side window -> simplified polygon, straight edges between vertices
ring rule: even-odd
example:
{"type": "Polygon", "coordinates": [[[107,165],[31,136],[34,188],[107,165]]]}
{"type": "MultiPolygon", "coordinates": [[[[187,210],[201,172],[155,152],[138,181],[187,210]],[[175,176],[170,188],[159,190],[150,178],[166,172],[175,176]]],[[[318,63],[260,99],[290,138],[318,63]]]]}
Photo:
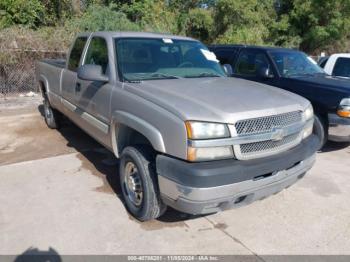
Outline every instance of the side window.
{"type": "Polygon", "coordinates": [[[236,50],[220,49],[214,52],[217,57],[217,58],[220,62],[220,64],[231,64],[229,65],[233,66],[233,58],[235,55],[237,51],[236,50]]]}
{"type": "Polygon", "coordinates": [[[237,60],[236,65],[234,70],[234,74],[244,76],[257,77],[260,69],[265,68],[271,69],[270,63],[267,57],[264,53],[260,52],[251,51],[247,50],[243,50],[240,54],[238,59],[237,60]]]}
{"type": "Polygon", "coordinates": [[[84,63],[85,64],[89,64],[100,65],[102,68],[103,74],[106,74],[106,72],[108,65],[108,51],[107,44],[105,39],[100,37],[93,37],[89,45],[84,63]]]}
{"type": "Polygon", "coordinates": [[[76,72],[79,65],[80,59],[83,52],[84,47],[86,43],[87,39],[86,37],[80,37],[78,38],[77,38],[71,51],[68,63],[68,69],[76,72]]]}
{"type": "Polygon", "coordinates": [[[336,61],[332,74],[332,75],[337,76],[350,77],[350,58],[338,58],[336,61]]]}

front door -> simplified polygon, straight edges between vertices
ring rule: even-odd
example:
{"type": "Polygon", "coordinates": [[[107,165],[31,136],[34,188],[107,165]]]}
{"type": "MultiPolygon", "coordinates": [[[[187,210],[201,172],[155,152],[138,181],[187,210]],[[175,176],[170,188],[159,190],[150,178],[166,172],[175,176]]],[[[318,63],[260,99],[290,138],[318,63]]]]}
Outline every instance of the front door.
{"type": "MultiPolygon", "coordinates": [[[[96,139],[105,144],[108,142],[110,112],[111,94],[113,85],[109,83],[105,83],[97,81],[88,81],[80,79],[77,79],[77,83],[75,97],[76,103],[80,110],[83,118],[89,126],[87,128],[93,135],[96,139]]],[[[90,41],[83,64],[87,64],[100,65],[104,74],[110,78],[111,77],[110,66],[110,60],[108,56],[108,47],[105,38],[94,36],[90,41]]]]}
{"type": "Polygon", "coordinates": [[[233,76],[236,77],[271,85],[276,85],[276,76],[275,78],[276,73],[274,72],[272,67],[271,62],[267,56],[264,52],[260,50],[248,49],[242,49],[234,66],[233,71],[233,76]],[[265,69],[269,70],[269,75],[266,77],[262,77],[261,72],[265,69]]]}

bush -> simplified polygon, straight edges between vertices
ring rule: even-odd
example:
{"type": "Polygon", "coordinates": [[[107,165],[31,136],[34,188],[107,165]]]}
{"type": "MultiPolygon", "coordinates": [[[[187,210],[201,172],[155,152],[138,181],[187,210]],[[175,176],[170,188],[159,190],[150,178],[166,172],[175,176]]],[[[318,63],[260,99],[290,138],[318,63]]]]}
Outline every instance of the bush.
{"type": "Polygon", "coordinates": [[[44,13],[44,8],[39,0],[0,0],[0,29],[8,27],[12,25],[17,24],[24,25],[31,28],[35,28],[40,24],[43,19],[44,13]]]}
{"type": "Polygon", "coordinates": [[[169,9],[165,1],[159,0],[144,0],[142,1],[132,0],[130,4],[126,4],[122,5],[120,11],[126,14],[129,19],[134,22],[144,31],[151,31],[156,32],[171,33],[175,34],[178,33],[178,29],[177,20],[178,13],[169,9]]]}
{"type": "Polygon", "coordinates": [[[186,34],[190,36],[201,40],[202,41],[207,43],[210,42],[210,35],[213,29],[214,19],[213,21],[212,15],[212,11],[209,9],[196,8],[190,10],[188,16],[186,24],[186,34]]]}
{"type": "Polygon", "coordinates": [[[66,28],[71,32],[97,31],[135,31],[140,30],[139,26],[128,19],[124,13],[114,10],[113,6],[108,7],[99,5],[90,5],[85,12],[81,17],[77,17],[71,20],[66,23],[66,28]]]}

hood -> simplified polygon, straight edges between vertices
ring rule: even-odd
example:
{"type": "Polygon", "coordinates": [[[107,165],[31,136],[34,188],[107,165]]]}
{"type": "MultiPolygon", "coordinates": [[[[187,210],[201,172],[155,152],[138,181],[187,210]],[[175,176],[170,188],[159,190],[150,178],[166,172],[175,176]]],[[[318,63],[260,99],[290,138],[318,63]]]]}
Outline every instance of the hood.
{"type": "Polygon", "coordinates": [[[180,117],[183,120],[191,120],[233,123],[241,119],[252,118],[283,113],[298,110],[303,110],[308,106],[309,102],[305,99],[299,96],[277,88],[246,80],[235,78],[230,78],[220,77],[218,78],[202,78],[178,79],[156,80],[143,81],[140,83],[125,83],[124,88],[133,93],[156,104],[180,117]]]}
{"type": "Polygon", "coordinates": [[[296,81],[303,82],[308,84],[321,86],[324,88],[332,89],[332,90],[336,91],[350,95],[350,79],[343,78],[339,77],[336,77],[324,74],[319,74],[321,75],[300,76],[302,77],[292,78],[292,79],[296,81]]]}

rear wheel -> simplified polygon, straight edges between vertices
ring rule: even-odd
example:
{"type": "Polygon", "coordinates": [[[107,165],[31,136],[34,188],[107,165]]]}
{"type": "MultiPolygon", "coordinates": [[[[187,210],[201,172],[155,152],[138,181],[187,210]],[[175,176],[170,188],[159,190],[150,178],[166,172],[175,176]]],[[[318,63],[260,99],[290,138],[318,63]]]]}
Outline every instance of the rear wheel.
{"type": "Polygon", "coordinates": [[[47,97],[45,95],[43,103],[44,107],[44,115],[45,121],[48,127],[52,129],[58,129],[60,126],[61,115],[58,111],[51,107],[51,106],[47,97]]]}
{"type": "Polygon", "coordinates": [[[140,221],[145,221],[154,219],[162,215],[166,211],[166,207],[161,201],[156,177],[156,173],[154,169],[152,153],[140,146],[141,147],[126,147],[122,153],[120,163],[120,182],[125,203],[126,206],[130,213],[140,221]]]}
{"type": "Polygon", "coordinates": [[[328,139],[328,130],[326,125],[326,121],[319,115],[315,115],[313,133],[317,135],[320,140],[319,148],[317,149],[320,149],[324,146],[328,139]]]}

